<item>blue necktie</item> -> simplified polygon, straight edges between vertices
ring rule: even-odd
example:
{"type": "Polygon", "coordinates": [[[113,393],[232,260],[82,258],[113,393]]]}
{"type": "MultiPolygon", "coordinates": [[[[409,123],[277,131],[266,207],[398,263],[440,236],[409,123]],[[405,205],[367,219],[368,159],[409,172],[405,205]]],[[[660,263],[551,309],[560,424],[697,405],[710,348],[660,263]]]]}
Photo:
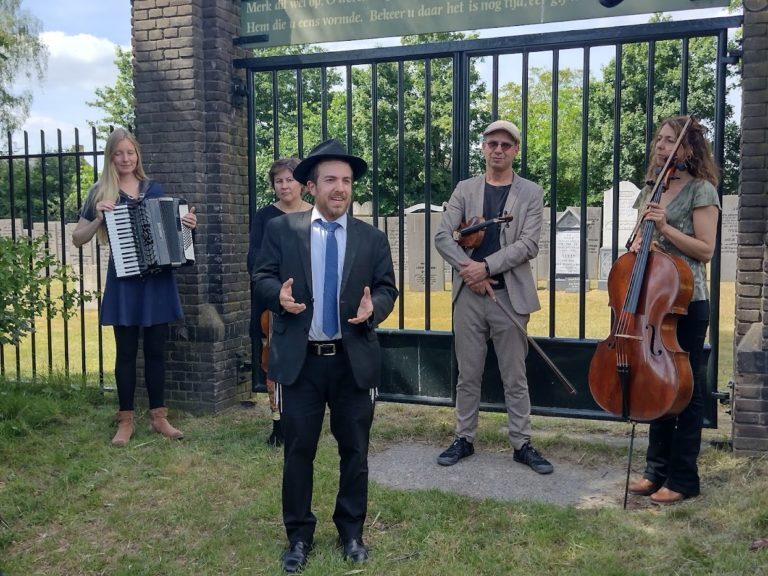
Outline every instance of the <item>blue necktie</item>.
{"type": "Polygon", "coordinates": [[[323,317],[323,331],[330,339],[336,334],[339,326],[338,317],[337,295],[338,285],[338,247],[334,232],[341,225],[335,222],[323,222],[321,219],[320,223],[326,231],[325,265],[324,272],[323,317]]]}

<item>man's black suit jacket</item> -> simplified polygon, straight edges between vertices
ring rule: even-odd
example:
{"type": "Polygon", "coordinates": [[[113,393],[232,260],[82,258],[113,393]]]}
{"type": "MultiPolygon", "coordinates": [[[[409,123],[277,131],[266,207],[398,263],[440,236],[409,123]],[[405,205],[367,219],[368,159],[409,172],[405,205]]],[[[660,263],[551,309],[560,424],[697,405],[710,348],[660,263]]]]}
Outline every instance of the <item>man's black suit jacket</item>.
{"type": "MultiPolygon", "coordinates": [[[[270,378],[280,385],[289,386],[296,381],[304,363],[315,301],[322,306],[322,295],[313,296],[312,289],[310,238],[312,211],[287,214],[271,220],[266,227],[260,258],[256,263],[253,275],[254,288],[259,298],[274,314],[268,364],[270,378]],[[282,284],[293,277],[292,294],[296,302],[306,304],[306,308],[301,314],[293,314],[283,311],[279,301],[279,294],[282,284]]],[[[398,295],[389,244],[385,234],[367,223],[348,216],[346,249],[340,291],[339,314],[344,353],[348,357],[356,383],[361,388],[373,388],[379,386],[381,369],[380,347],[374,328],[390,314],[398,295]],[[355,317],[366,286],[370,288],[374,309],[372,321],[356,325],[348,323],[348,319],[355,317]]]]}

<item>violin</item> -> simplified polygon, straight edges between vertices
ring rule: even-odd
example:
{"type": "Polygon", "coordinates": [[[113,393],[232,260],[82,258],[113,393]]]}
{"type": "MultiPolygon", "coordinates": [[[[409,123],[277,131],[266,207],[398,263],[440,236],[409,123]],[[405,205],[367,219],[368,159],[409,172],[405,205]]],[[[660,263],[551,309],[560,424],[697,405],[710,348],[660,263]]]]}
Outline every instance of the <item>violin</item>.
{"type": "Polygon", "coordinates": [[[472,217],[469,221],[461,223],[458,229],[453,232],[453,238],[458,244],[464,248],[476,248],[482,244],[486,228],[494,224],[506,223],[513,220],[513,215],[504,215],[488,220],[478,216],[472,217]]]}
{"type": "MultiPolygon", "coordinates": [[[[653,221],[642,221],[642,242],[637,252],[627,252],[615,261],[608,276],[609,304],[613,310],[615,319],[609,336],[598,344],[590,365],[588,380],[593,399],[605,410],[630,421],[645,422],[679,414],[689,403],[693,388],[692,371],[687,353],[680,347],[676,334],[679,315],[686,314],[693,292],[693,273],[684,259],[651,248],[655,225],[653,221]]],[[[689,116],[652,190],[650,202],[658,203],[678,167],[673,159],[691,122],[689,116]]]]}
{"type": "Polygon", "coordinates": [[[269,343],[271,335],[271,330],[272,314],[269,310],[265,310],[261,315],[260,320],[260,325],[262,336],[262,347],[260,363],[261,367],[265,374],[267,373],[269,352],[269,343]]]}

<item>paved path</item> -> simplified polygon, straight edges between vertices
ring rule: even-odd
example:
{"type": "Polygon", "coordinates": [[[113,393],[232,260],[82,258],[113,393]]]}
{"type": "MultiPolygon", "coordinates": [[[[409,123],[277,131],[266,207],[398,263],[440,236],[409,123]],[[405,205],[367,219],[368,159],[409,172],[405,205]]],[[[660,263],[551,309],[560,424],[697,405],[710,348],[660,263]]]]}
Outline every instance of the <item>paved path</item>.
{"type": "Polygon", "coordinates": [[[370,480],[385,486],[401,489],[435,489],[462,494],[480,499],[489,498],[506,501],[539,501],[581,507],[620,507],[622,503],[627,462],[621,461],[598,467],[586,467],[550,458],[556,470],[551,475],[538,475],[529,468],[513,461],[511,452],[498,452],[478,450],[475,454],[450,467],[442,467],[435,460],[444,447],[419,443],[398,443],[369,456],[370,480]]]}

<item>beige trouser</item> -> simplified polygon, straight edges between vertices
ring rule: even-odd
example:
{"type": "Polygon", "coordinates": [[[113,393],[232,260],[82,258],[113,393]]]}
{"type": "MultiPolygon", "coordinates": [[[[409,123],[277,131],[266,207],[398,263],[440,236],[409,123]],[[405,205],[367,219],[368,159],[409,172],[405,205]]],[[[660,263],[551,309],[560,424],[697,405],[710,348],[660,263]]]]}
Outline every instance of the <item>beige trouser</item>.
{"type": "Polygon", "coordinates": [[[453,315],[455,347],[459,371],[456,394],[456,435],[473,442],[477,431],[482,379],[487,351],[487,342],[490,338],[494,344],[504,388],[505,403],[508,416],[509,437],[513,447],[519,450],[531,437],[530,417],[530,400],[525,370],[525,362],[528,344],[525,334],[507,318],[503,311],[499,309],[499,304],[515,317],[523,327],[527,326],[530,315],[518,315],[513,309],[505,289],[496,290],[497,304],[488,295],[478,295],[465,286],[455,301],[453,315]]]}

